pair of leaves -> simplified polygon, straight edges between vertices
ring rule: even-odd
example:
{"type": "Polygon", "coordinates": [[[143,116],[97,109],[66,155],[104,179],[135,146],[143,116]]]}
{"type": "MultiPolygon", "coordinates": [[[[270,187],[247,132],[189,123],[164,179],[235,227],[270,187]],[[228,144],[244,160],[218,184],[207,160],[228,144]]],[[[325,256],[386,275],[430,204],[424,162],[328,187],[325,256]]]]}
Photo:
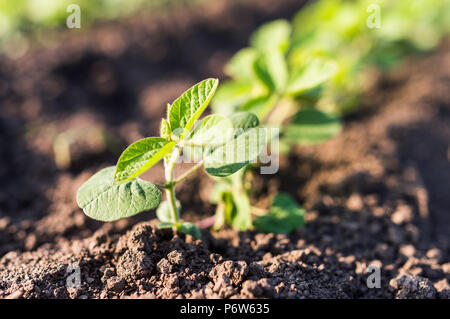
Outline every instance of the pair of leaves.
{"type": "Polygon", "coordinates": [[[268,213],[265,215],[259,216],[252,222],[255,228],[261,231],[271,233],[290,233],[299,227],[304,225],[304,218],[305,212],[288,194],[282,193],[278,193],[274,199],[268,213]]]}
{"type": "MultiPolygon", "coordinates": [[[[132,144],[123,152],[118,161],[114,180],[118,183],[122,183],[133,179],[152,167],[175,147],[176,142],[166,137],[178,132],[177,137],[183,139],[192,128],[195,122],[201,115],[207,106],[213,95],[218,85],[218,79],[207,79],[190,88],[179,97],[168,109],[168,119],[162,121],[161,132],[164,137],[151,137],[142,139],[132,144]]],[[[211,121],[211,118],[206,121],[217,122],[215,118],[211,121]]]]}
{"type": "Polygon", "coordinates": [[[277,20],[261,26],[251,37],[250,43],[251,47],[243,49],[236,54],[227,65],[225,70],[234,80],[226,83],[221,87],[213,101],[214,112],[229,116],[238,109],[254,113],[260,118],[265,118],[282,97],[297,97],[322,85],[336,73],[337,64],[323,57],[304,58],[298,66],[289,66],[286,55],[290,45],[291,35],[291,24],[285,20],[277,20]]]}
{"type": "Polygon", "coordinates": [[[305,212],[288,194],[280,193],[276,195],[267,214],[259,216],[252,221],[250,200],[245,190],[237,185],[232,185],[228,183],[220,182],[215,185],[212,193],[211,201],[217,205],[215,229],[222,227],[226,223],[240,230],[248,230],[253,226],[258,230],[270,233],[290,233],[299,227],[304,226],[304,218],[305,212]]]}
{"type": "MultiPolygon", "coordinates": [[[[241,107],[255,99],[268,98],[275,88],[284,86],[287,78],[287,68],[284,56],[289,46],[291,27],[289,22],[285,20],[277,20],[261,26],[252,36],[250,42],[251,47],[245,48],[236,53],[225,67],[225,72],[234,79],[226,83],[220,87],[213,101],[213,108],[216,113],[222,114],[228,116],[241,107]]],[[[259,118],[261,115],[250,108],[247,111],[254,112],[259,118]]]]}
{"type": "MultiPolygon", "coordinates": [[[[187,91],[170,106],[167,120],[164,125],[164,132],[173,132],[180,129],[184,131],[178,137],[183,138],[188,137],[188,142],[198,146],[212,148],[211,152],[205,159],[205,167],[207,172],[214,176],[226,176],[232,174],[250,162],[255,160],[265,145],[265,131],[256,129],[259,122],[257,117],[249,113],[243,113],[235,114],[230,120],[220,115],[211,115],[204,118],[188,136],[186,132],[191,130],[195,122],[207,106],[217,86],[217,80],[210,79],[201,82],[187,91]],[[238,129],[241,134],[236,135],[234,129],[238,129]]],[[[116,182],[121,183],[131,180],[146,171],[160,160],[175,147],[176,142],[160,137],[150,137],[138,141],[129,146],[122,154],[118,162],[115,177],[116,182]]]]}
{"type": "MultiPolygon", "coordinates": [[[[116,166],[104,169],[94,175],[77,191],[77,203],[89,217],[103,221],[112,221],[132,216],[141,212],[156,208],[161,200],[161,193],[154,184],[136,178],[153,166],[175,147],[176,142],[171,140],[171,135],[177,130],[181,131],[178,137],[183,138],[191,129],[210,101],[218,85],[218,79],[207,79],[193,86],[177,99],[169,108],[168,119],[162,121],[161,133],[162,137],[151,137],[142,139],[130,145],[121,155],[116,166]]],[[[210,123],[211,118],[205,122],[210,123]]],[[[213,122],[217,125],[217,119],[213,122]]]]}

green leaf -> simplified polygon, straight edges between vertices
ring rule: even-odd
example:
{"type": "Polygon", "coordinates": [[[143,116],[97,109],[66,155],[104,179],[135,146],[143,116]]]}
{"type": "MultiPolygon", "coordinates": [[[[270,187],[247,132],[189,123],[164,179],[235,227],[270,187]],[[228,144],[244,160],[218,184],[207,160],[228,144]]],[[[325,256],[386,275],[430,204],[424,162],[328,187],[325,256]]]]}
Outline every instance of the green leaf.
{"type": "Polygon", "coordinates": [[[271,50],[266,52],[262,55],[261,59],[263,59],[267,70],[269,75],[270,75],[273,86],[277,92],[282,93],[287,85],[288,77],[288,69],[286,59],[283,53],[279,51],[275,50],[271,50]]]}
{"type": "Polygon", "coordinates": [[[316,58],[303,65],[298,67],[293,70],[286,89],[286,94],[293,95],[297,95],[303,92],[314,88],[322,84],[329,79],[336,73],[337,69],[337,64],[332,61],[316,58]]]}
{"type": "Polygon", "coordinates": [[[212,176],[223,177],[233,174],[249,163],[255,161],[265,146],[266,140],[265,130],[260,128],[253,128],[240,135],[236,138],[228,142],[222,146],[218,147],[205,157],[205,162],[204,166],[207,172],[212,176]]]}
{"type": "Polygon", "coordinates": [[[251,46],[260,50],[270,50],[275,49],[281,52],[286,52],[289,46],[291,30],[291,25],[287,20],[283,20],[279,19],[265,24],[252,34],[250,41],[251,46]]]}
{"type": "Polygon", "coordinates": [[[241,105],[245,104],[248,100],[252,98],[252,93],[253,85],[251,82],[243,81],[229,81],[224,83],[219,86],[215,95],[212,101],[212,108],[215,113],[220,114],[224,116],[229,116],[233,114],[241,105]]]}
{"type": "MultiPolygon", "coordinates": [[[[228,119],[215,127],[211,124],[211,130],[205,125],[205,134],[203,134],[206,138],[207,143],[201,144],[200,138],[195,140],[188,140],[186,144],[183,148],[183,157],[191,162],[196,162],[209,157],[215,152],[217,148],[224,146],[224,141],[232,143],[233,141],[237,143],[236,147],[244,146],[245,141],[241,140],[236,142],[235,138],[246,131],[257,126],[259,122],[258,118],[253,114],[248,112],[238,112],[233,115],[230,120],[228,119]],[[214,138],[217,134],[222,135],[222,137],[214,138]],[[214,128],[219,128],[216,134],[214,128]]],[[[212,124],[221,122],[222,117],[217,115],[211,115],[211,119],[217,117],[218,121],[213,121],[212,124]]],[[[197,135],[196,131],[203,130],[203,126],[197,126],[193,133],[193,138],[197,135]]],[[[230,144],[228,147],[232,147],[230,144]]]]}
{"type": "Polygon", "coordinates": [[[228,141],[233,138],[234,133],[232,121],[224,116],[214,114],[206,117],[202,119],[192,132],[187,142],[191,144],[204,146],[210,147],[222,145],[228,141]]]}
{"type": "Polygon", "coordinates": [[[270,73],[268,62],[264,53],[261,53],[258,57],[253,66],[256,77],[266,88],[268,91],[270,93],[276,90],[276,84],[270,73]]]}
{"type": "Polygon", "coordinates": [[[258,118],[262,119],[266,117],[267,115],[272,109],[276,104],[279,99],[278,95],[277,94],[273,94],[271,95],[255,98],[251,100],[250,100],[240,108],[244,111],[247,111],[255,114],[258,118]]]}
{"type": "Polygon", "coordinates": [[[232,124],[235,129],[240,129],[242,133],[243,132],[256,127],[259,125],[259,121],[258,117],[254,114],[249,112],[239,112],[234,114],[230,117],[232,124]]]}
{"type": "Polygon", "coordinates": [[[193,224],[189,222],[183,222],[181,225],[180,231],[183,233],[190,235],[196,239],[201,239],[202,237],[202,235],[200,229],[193,224]]]}
{"type": "Polygon", "coordinates": [[[171,131],[174,132],[182,128],[183,132],[179,135],[182,139],[193,126],[195,122],[201,115],[209,103],[218,85],[218,79],[206,79],[190,88],[179,97],[170,107],[168,116],[168,120],[170,124],[171,131]]]}
{"type": "MultiPolygon", "coordinates": [[[[169,201],[165,200],[159,206],[156,211],[156,215],[159,221],[160,220],[162,222],[172,222],[172,218],[169,201]]],[[[180,215],[181,208],[180,203],[177,202],[178,218],[180,215]]]]}
{"type": "Polygon", "coordinates": [[[241,80],[245,80],[250,83],[255,77],[254,71],[252,67],[256,59],[258,54],[256,50],[252,48],[244,48],[236,53],[231,59],[225,67],[225,73],[231,77],[235,79],[241,80]]]}
{"type": "Polygon", "coordinates": [[[290,125],[288,125],[284,131],[284,136],[291,141],[300,144],[316,144],[322,142],[335,136],[341,131],[341,121],[337,118],[314,109],[306,109],[297,113],[290,125]]]}
{"type": "Polygon", "coordinates": [[[253,222],[253,226],[260,231],[272,233],[289,233],[293,231],[297,228],[304,225],[304,219],[305,211],[287,194],[279,193],[274,199],[267,215],[257,217],[253,222]]]}
{"type": "Polygon", "coordinates": [[[159,222],[157,225],[158,228],[163,229],[171,228],[177,225],[173,224],[175,223],[169,222],[159,222]]]}
{"type": "Polygon", "coordinates": [[[121,155],[118,161],[114,178],[117,183],[122,183],[130,180],[140,175],[150,168],[160,160],[175,146],[175,142],[170,142],[163,138],[159,137],[148,137],[140,140],[130,145],[121,155]]]}
{"type": "Polygon", "coordinates": [[[251,211],[251,207],[249,198],[245,191],[241,189],[232,189],[233,200],[235,205],[235,212],[233,215],[231,222],[233,227],[243,231],[251,228],[252,226],[251,211]]]}
{"type": "Polygon", "coordinates": [[[85,214],[94,219],[106,222],[128,217],[135,215],[142,212],[156,208],[159,204],[161,200],[161,193],[155,185],[149,182],[137,179],[117,185],[114,181],[114,175],[115,167],[111,166],[103,169],[95,174],[87,181],[82,185],[78,191],[76,200],[80,208],[82,208],[85,214]]]}
{"type": "Polygon", "coordinates": [[[160,136],[165,139],[170,139],[172,131],[171,133],[171,131],[169,122],[165,119],[163,119],[161,120],[160,129],[160,136]]]}

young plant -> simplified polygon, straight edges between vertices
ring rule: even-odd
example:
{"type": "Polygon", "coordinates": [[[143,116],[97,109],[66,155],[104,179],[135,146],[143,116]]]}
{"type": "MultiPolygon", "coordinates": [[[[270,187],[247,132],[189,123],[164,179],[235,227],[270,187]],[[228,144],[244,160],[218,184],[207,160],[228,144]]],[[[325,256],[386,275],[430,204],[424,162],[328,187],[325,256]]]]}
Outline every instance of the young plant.
{"type": "Polygon", "coordinates": [[[311,53],[297,58],[294,66],[289,59],[290,49],[293,45],[291,31],[291,24],[285,20],[277,20],[261,26],[250,38],[250,47],[240,50],[225,67],[225,71],[232,79],[221,85],[213,101],[213,109],[217,114],[227,115],[237,111],[246,111],[254,113],[261,121],[264,126],[279,127],[281,140],[288,144],[315,144],[331,138],[340,132],[341,127],[339,119],[329,114],[314,109],[315,103],[319,100],[321,91],[324,85],[337,72],[337,66],[335,62],[311,53]]]}
{"type": "Polygon", "coordinates": [[[87,216],[97,220],[108,222],[132,216],[145,211],[159,207],[157,213],[160,228],[171,228],[198,238],[201,234],[198,228],[189,222],[183,221],[180,217],[180,206],[177,201],[175,191],[176,185],[203,166],[210,176],[225,178],[237,172],[251,162],[256,160],[266,143],[264,130],[257,129],[259,122],[253,114],[247,113],[234,114],[230,119],[220,115],[209,115],[196,123],[208,105],[218,86],[218,79],[207,79],[190,88],[171,104],[168,105],[167,118],[161,120],[160,137],[150,137],[139,140],[126,148],[115,166],[105,168],[94,175],[77,191],[77,202],[87,216]],[[165,174],[165,183],[161,185],[142,180],[138,177],[160,161],[164,160],[165,174]],[[188,156],[183,159],[197,160],[195,165],[179,177],[175,177],[174,168],[185,152],[188,156]],[[162,195],[159,189],[164,189],[167,199],[160,205],[162,195]]]}
{"type": "MultiPolygon", "coordinates": [[[[300,64],[292,65],[288,58],[291,46],[291,24],[285,20],[277,20],[264,25],[251,36],[250,47],[240,50],[226,66],[225,71],[232,79],[221,86],[213,100],[213,108],[216,113],[227,115],[239,111],[247,111],[256,114],[264,126],[279,128],[279,136],[268,136],[276,139],[281,138],[280,146],[287,150],[294,144],[318,144],[340,133],[341,125],[338,118],[313,108],[320,95],[323,84],[336,73],[336,65],[333,61],[314,55],[305,55],[300,64]]],[[[217,205],[216,229],[226,224],[242,230],[254,227],[265,232],[288,233],[304,223],[304,212],[296,202],[286,194],[279,194],[275,196],[269,209],[264,211],[250,205],[251,182],[252,176],[251,167],[248,166],[237,174],[218,182],[213,191],[211,201],[217,205]],[[252,214],[258,216],[252,220],[252,214]]]]}
{"type": "MultiPolygon", "coordinates": [[[[429,50],[437,45],[439,41],[449,30],[448,1],[432,0],[417,0],[414,6],[404,2],[376,1],[382,9],[382,28],[368,28],[369,6],[372,2],[365,0],[348,1],[342,0],[319,0],[309,5],[297,14],[292,25],[287,20],[277,20],[264,25],[251,36],[250,46],[239,51],[226,66],[225,71],[232,79],[220,87],[212,103],[215,113],[226,115],[239,111],[248,111],[257,115],[263,126],[279,127],[280,151],[287,151],[295,144],[318,144],[338,134],[341,129],[340,120],[332,113],[341,114],[353,110],[358,104],[359,97],[367,84],[367,68],[372,67],[387,67],[393,65],[409,52],[429,50]]],[[[249,165],[237,174],[216,184],[211,199],[217,206],[216,228],[228,224],[241,229],[247,229],[252,226],[263,231],[274,232],[288,232],[303,223],[298,205],[285,194],[277,195],[268,211],[252,221],[251,214],[260,215],[262,211],[250,206],[249,196],[251,189],[252,172],[249,165]]]]}
{"type": "Polygon", "coordinates": [[[289,53],[291,64],[296,65],[301,61],[303,56],[310,54],[318,54],[332,59],[338,63],[338,71],[328,83],[318,103],[322,109],[332,110],[340,114],[353,111],[358,105],[360,95],[370,86],[374,69],[387,69],[393,67],[406,56],[416,52],[424,52],[435,48],[450,30],[450,2],[439,0],[416,0],[413,5],[409,1],[361,0],[350,1],[342,0],[321,0],[310,3],[297,13],[293,20],[293,44],[289,53]]]}

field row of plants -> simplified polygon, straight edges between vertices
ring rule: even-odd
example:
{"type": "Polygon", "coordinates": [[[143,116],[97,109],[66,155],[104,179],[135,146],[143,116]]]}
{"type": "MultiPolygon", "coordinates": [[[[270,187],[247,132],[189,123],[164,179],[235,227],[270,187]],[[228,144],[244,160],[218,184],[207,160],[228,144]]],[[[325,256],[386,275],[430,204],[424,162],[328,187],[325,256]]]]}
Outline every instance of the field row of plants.
{"type": "Polygon", "coordinates": [[[161,120],[160,136],[144,138],[130,145],[121,155],[116,166],[105,168],[90,178],[78,191],[77,202],[88,216],[101,221],[113,221],[156,208],[160,228],[170,228],[200,238],[201,232],[194,224],[181,219],[182,204],[176,198],[175,186],[202,167],[216,181],[210,200],[217,205],[214,228],[218,229],[228,225],[240,230],[254,229],[265,232],[289,233],[304,223],[304,210],[288,194],[280,193],[273,198],[271,205],[266,211],[252,206],[250,200],[252,193],[252,175],[264,171],[267,154],[287,153],[295,145],[308,145],[321,143],[337,135],[341,130],[341,116],[355,109],[359,104],[359,98],[367,86],[365,81],[372,69],[382,70],[393,67],[406,56],[412,53],[421,53],[435,48],[450,29],[450,1],[355,1],[321,0],[305,7],[291,21],[277,20],[261,26],[250,38],[249,46],[236,53],[226,66],[225,71],[230,78],[219,85],[218,79],[207,79],[193,86],[167,107],[167,117],[161,120]],[[166,182],[158,185],[138,178],[160,161],[164,162],[166,182]],[[181,159],[196,163],[181,176],[175,176],[174,169],[181,159]],[[213,114],[199,119],[211,102],[213,114]],[[160,188],[166,195],[164,202],[160,188]]]}
{"type": "Polygon", "coordinates": [[[12,47],[27,46],[31,36],[34,41],[45,40],[48,30],[66,28],[66,20],[73,10],[68,10],[69,5],[74,4],[79,5],[81,12],[81,27],[86,28],[97,22],[122,18],[129,16],[143,9],[159,9],[181,4],[186,3],[200,2],[201,0],[190,1],[182,0],[130,0],[126,1],[108,0],[93,1],[83,0],[74,1],[70,0],[18,0],[14,1],[0,1],[0,52],[12,53],[13,57],[12,47]]]}

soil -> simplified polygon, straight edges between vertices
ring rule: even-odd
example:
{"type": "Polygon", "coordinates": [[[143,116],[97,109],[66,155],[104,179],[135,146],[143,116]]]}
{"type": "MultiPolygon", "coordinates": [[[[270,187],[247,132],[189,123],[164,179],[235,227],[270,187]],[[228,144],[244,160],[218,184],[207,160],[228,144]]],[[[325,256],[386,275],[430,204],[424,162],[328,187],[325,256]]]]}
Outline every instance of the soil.
{"type": "MultiPolygon", "coordinates": [[[[77,188],[97,169],[114,163],[123,146],[139,138],[156,134],[167,103],[190,85],[203,78],[213,76],[223,77],[222,66],[235,51],[246,44],[250,32],[260,23],[280,17],[290,17],[299,7],[298,1],[279,2],[264,0],[236,4],[224,1],[205,4],[201,11],[187,6],[153,19],[144,14],[117,24],[106,24],[84,32],[63,36],[54,48],[36,48],[18,60],[0,59],[0,182],[0,297],[15,298],[450,298],[450,199],[448,195],[450,176],[450,45],[447,41],[431,56],[411,58],[390,74],[378,77],[373,89],[364,96],[358,112],[344,119],[345,127],[340,136],[319,146],[294,148],[290,155],[282,158],[278,175],[255,176],[253,203],[263,207],[277,190],[289,193],[307,210],[307,226],[289,235],[264,234],[251,231],[239,232],[229,229],[214,233],[204,230],[202,242],[155,228],[154,211],[130,219],[104,224],[88,219],[74,201],[77,188]],[[53,142],[58,136],[72,140],[70,162],[55,161],[53,142]],[[380,288],[368,288],[367,281],[374,265],[380,268],[380,288]],[[81,281],[78,287],[69,284],[79,269],[81,281]]],[[[179,189],[185,219],[195,221],[213,214],[214,208],[207,200],[210,181],[200,172],[179,189]]],[[[162,176],[159,167],[144,176],[156,181],[162,176]]]]}

